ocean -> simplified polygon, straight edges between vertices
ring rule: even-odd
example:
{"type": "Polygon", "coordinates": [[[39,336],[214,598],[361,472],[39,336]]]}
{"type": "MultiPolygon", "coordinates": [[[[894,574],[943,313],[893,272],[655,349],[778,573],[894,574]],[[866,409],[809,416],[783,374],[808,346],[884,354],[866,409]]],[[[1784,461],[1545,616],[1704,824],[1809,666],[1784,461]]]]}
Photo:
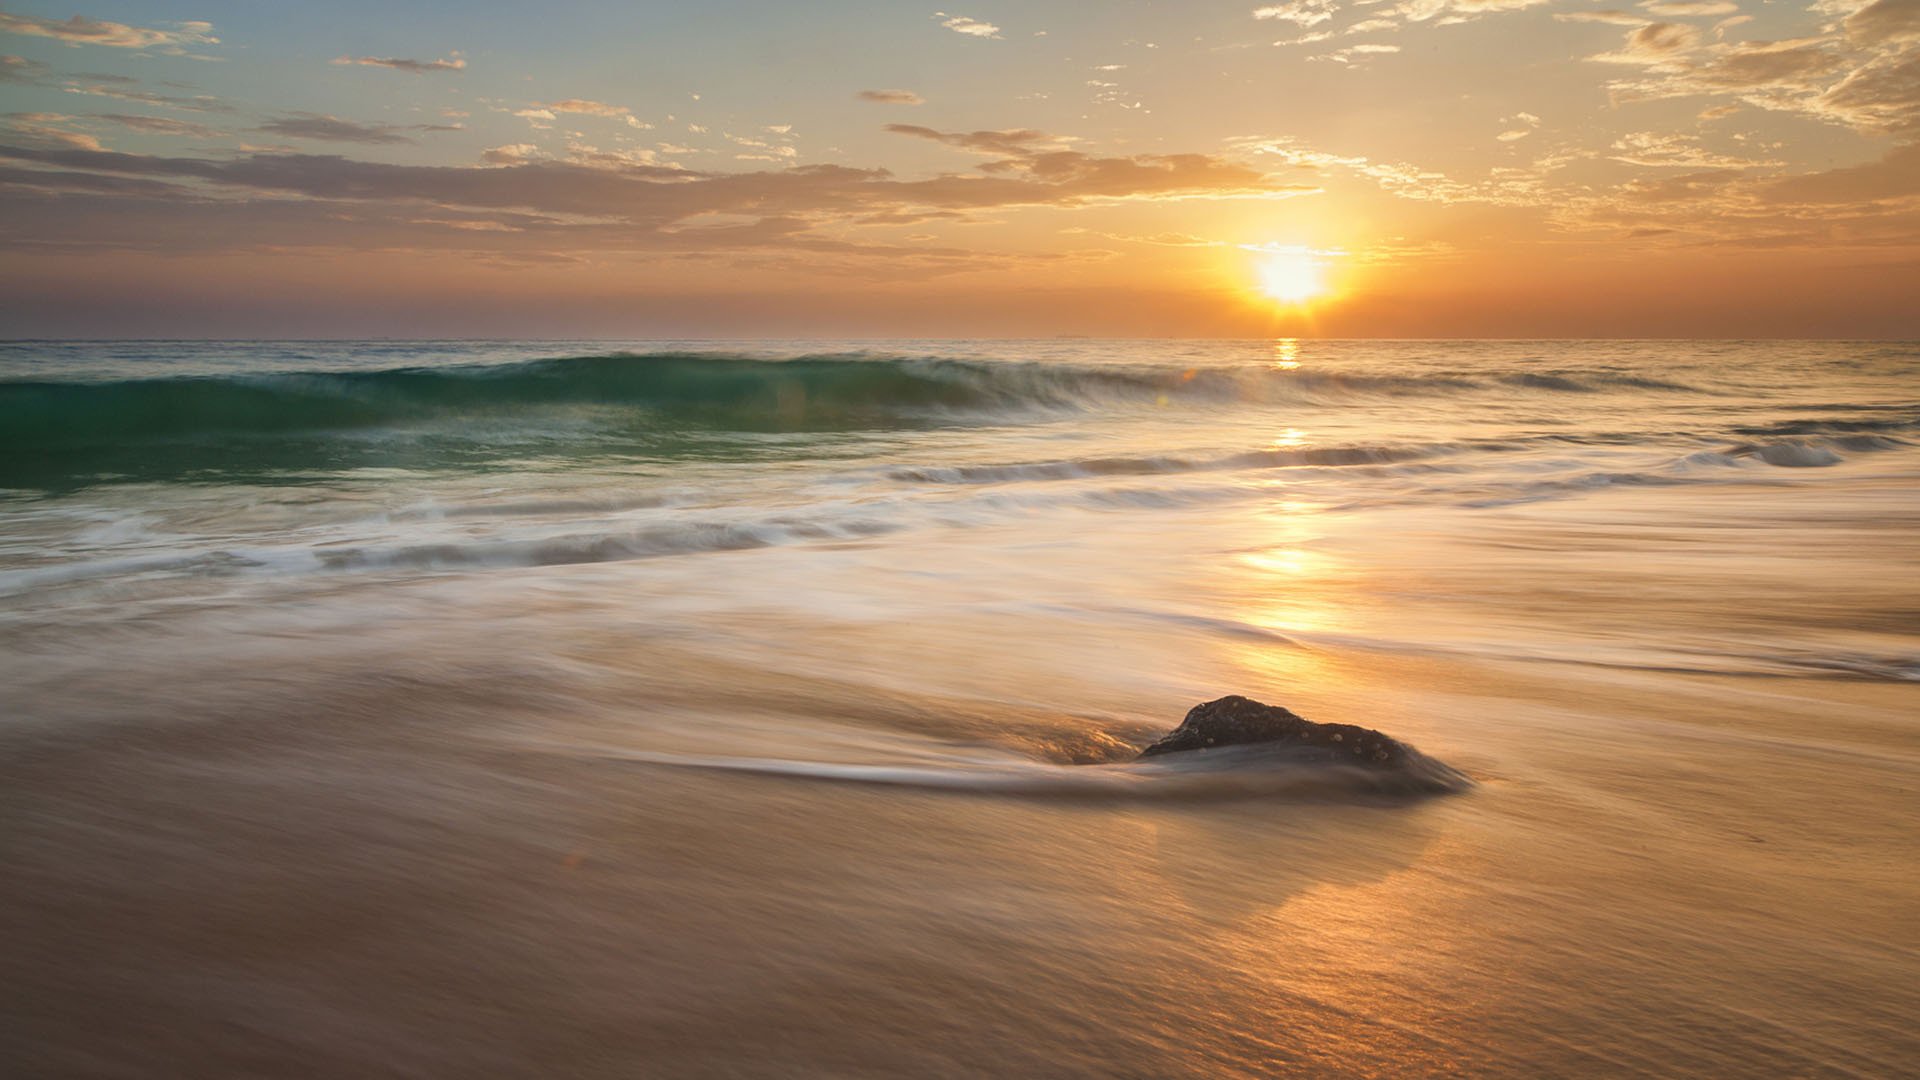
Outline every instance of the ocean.
{"type": "Polygon", "coordinates": [[[30,1076],[386,1076],[1893,1077],[1920,1051],[1920,344],[1879,342],[1111,340],[873,342],[15,342],[0,344],[0,853],[0,1055],[30,1076]],[[1312,760],[1219,750],[1132,761],[1195,704],[1231,693],[1391,734],[1444,766],[1445,784],[1312,760]]]}

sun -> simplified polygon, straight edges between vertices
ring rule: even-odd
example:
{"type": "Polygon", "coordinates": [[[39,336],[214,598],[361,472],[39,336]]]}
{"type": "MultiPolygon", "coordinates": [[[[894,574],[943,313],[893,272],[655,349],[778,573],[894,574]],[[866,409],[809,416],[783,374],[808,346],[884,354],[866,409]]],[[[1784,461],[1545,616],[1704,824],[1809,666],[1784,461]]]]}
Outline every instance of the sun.
{"type": "Polygon", "coordinates": [[[1275,248],[1264,251],[1257,266],[1260,291],[1269,298],[1288,304],[1300,305],[1327,293],[1324,277],[1325,264],[1312,251],[1302,248],[1275,248]]]}

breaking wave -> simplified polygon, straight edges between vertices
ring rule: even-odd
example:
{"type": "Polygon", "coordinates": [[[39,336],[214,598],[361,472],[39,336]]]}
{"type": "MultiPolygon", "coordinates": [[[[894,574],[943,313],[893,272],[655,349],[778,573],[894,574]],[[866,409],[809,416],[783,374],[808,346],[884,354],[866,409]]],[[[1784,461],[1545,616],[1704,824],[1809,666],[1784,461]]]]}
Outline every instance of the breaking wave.
{"type": "Polygon", "coordinates": [[[1019,362],[847,354],[771,359],[736,354],[667,352],[570,357],[457,366],[164,377],[105,381],[0,380],[0,487],[46,487],[108,479],[228,478],[237,473],[335,472],[360,466],[439,468],[559,455],[652,453],[668,456],[712,450],[699,439],[725,433],[847,432],[1024,422],[1055,415],[1110,408],[1339,402],[1524,390],[1587,394],[1615,388],[1686,390],[1682,385],[1596,373],[1524,373],[1478,378],[1441,374],[1365,374],[1239,366],[1199,367],[1019,362]]]}

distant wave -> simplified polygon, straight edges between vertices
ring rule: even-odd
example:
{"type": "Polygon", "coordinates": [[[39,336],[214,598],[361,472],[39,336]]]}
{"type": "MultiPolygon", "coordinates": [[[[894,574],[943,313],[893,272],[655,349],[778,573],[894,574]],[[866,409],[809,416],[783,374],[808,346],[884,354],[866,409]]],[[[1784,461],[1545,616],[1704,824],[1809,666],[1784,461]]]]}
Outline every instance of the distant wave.
{"type": "Polygon", "coordinates": [[[902,522],[876,517],[788,516],[740,522],[698,521],[678,522],[620,531],[602,531],[533,539],[420,544],[386,548],[337,548],[314,552],[321,567],[330,570],[441,569],[566,565],[745,550],[808,542],[847,541],[883,535],[904,528],[902,522]]]}
{"type": "Polygon", "coordinates": [[[567,357],[484,365],[169,377],[107,381],[0,381],[0,487],[56,486],[92,478],[169,479],[202,473],[331,471],[370,464],[433,468],[544,454],[619,453],[674,432],[833,432],[1025,421],[1057,413],[1132,406],[1328,403],[1362,399],[1415,398],[1517,388],[1555,393],[1592,393],[1611,388],[1686,390],[1680,385],[1602,373],[1524,373],[1478,379],[1440,374],[1363,374],[1241,366],[1201,367],[979,361],[920,357],[837,355],[774,359],[732,354],[652,353],[567,357]]]}
{"type": "Polygon", "coordinates": [[[1319,466],[1344,466],[1399,463],[1430,457],[1459,447],[1455,444],[1428,446],[1388,447],[1331,447],[1261,450],[1203,459],[1166,456],[1141,458],[1109,457],[999,465],[904,468],[888,473],[893,479],[919,483],[956,484],[985,484],[1018,481],[1038,481],[1113,476],[1319,466]]]}
{"type": "Polygon", "coordinates": [[[1856,455],[1913,448],[1913,442],[1884,435],[1846,435],[1768,440],[1702,449],[1633,469],[1584,468],[1582,459],[1561,457],[1563,447],[1619,446],[1625,437],[1601,433],[1400,445],[1268,449],[1215,456],[1094,457],[1021,463],[880,468],[849,473],[956,492],[905,491],[813,502],[777,510],[707,504],[690,494],[621,488],[590,497],[483,498],[470,502],[422,502],[383,511],[354,525],[367,530],[354,537],[312,537],[284,545],[221,546],[217,550],[82,558],[0,573],[0,594],[131,576],[478,570],[616,562],[802,545],[859,543],[906,531],[991,525],[1034,512],[1173,510],[1262,499],[1271,494],[1257,474],[1268,469],[1310,470],[1316,479],[1358,473],[1386,486],[1341,485],[1326,492],[1346,499],[1328,504],[1337,509],[1417,503],[1484,509],[1572,497],[1610,488],[1759,483],[1792,484],[1856,455]],[[1543,447],[1553,450],[1544,470],[1487,468],[1475,454],[1512,454],[1543,447]],[[434,523],[470,521],[503,527],[489,535],[436,535],[434,523]]]}
{"type": "Polygon", "coordinates": [[[1777,436],[1887,433],[1920,429],[1920,415],[1887,419],[1859,420],[1840,418],[1805,418],[1764,425],[1743,426],[1733,429],[1736,433],[1757,436],[1777,436]]]}
{"type": "MultiPolygon", "coordinates": [[[[886,473],[893,480],[923,484],[978,485],[1071,480],[1106,477],[1297,468],[1351,468],[1373,466],[1404,466],[1432,469],[1439,465],[1416,465],[1466,453],[1508,453],[1543,447],[1618,446],[1647,441],[1648,436],[1604,433],[1584,436],[1555,434],[1499,440],[1413,444],[1277,448],[1208,457],[1157,456],[1147,457],[1108,456],[1019,463],[906,467],[886,473]]],[[[1815,467],[1841,463],[1844,453],[1862,453],[1911,447],[1911,442],[1889,436],[1861,435],[1745,443],[1685,455],[1657,469],[1637,472],[1605,471],[1525,485],[1522,497],[1537,491],[1606,486],[1612,484],[1677,484],[1699,479],[1685,474],[1699,465],[1737,466],[1744,458],[1779,467],[1815,467]]]]}

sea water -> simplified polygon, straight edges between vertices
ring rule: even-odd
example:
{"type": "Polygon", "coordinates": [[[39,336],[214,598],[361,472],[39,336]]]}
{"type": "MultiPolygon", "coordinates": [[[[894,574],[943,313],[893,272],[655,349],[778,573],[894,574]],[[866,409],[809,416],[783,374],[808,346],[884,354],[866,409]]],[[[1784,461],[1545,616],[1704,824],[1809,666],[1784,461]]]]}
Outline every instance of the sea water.
{"type": "Polygon", "coordinates": [[[1920,1040],[1920,346],[1899,343],[1194,341],[11,343],[0,345],[0,1029],[5,1055],[44,1075],[1892,1076],[1913,1068],[1920,1040]],[[1390,733],[1459,780],[1406,786],[1365,771],[1228,753],[1131,761],[1196,703],[1231,692],[1390,733]]]}

